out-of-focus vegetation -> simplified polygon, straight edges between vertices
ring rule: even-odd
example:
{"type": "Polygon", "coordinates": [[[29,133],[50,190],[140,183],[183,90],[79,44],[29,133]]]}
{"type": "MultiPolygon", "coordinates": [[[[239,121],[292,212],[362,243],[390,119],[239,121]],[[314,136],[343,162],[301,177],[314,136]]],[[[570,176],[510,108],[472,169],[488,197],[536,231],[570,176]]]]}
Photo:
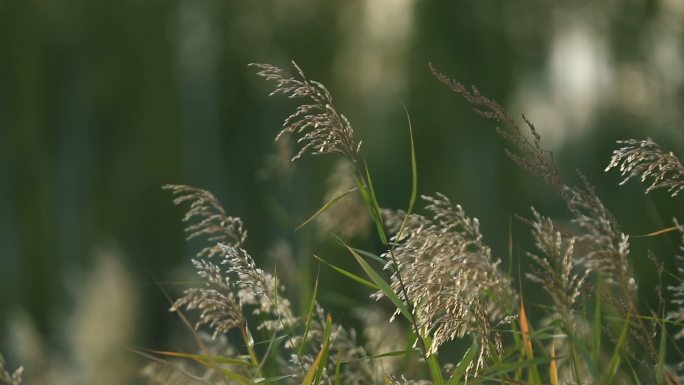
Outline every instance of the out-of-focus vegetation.
{"type": "MultiPolygon", "coordinates": [[[[410,113],[415,132],[421,192],[443,191],[482,221],[482,232],[497,255],[509,254],[509,238],[523,242],[526,230],[512,219],[515,213],[528,213],[530,203],[547,213],[562,213],[562,206],[542,183],[514,168],[489,122],[476,117],[430,74],[428,62],[495,98],[515,114],[526,112],[568,176],[576,167],[586,173],[628,234],[639,235],[669,226],[673,216],[681,217],[683,206],[659,190],[643,198],[637,182],[618,188],[619,175],[601,174],[618,139],[651,137],[679,155],[683,150],[684,6],[675,0],[516,4],[502,1],[452,2],[377,0],[330,2],[303,0],[253,2],[188,0],[174,1],[28,1],[0,0],[0,350],[11,365],[31,358],[43,367],[27,367],[24,376],[70,365],[76,374],[65,383],[89,383],[83,368],[91,340],[75,333],[89,328],[75,321],[74,314],[97,314],[109,310],[123,317],[91,321],[120,338],[105,343],[122,360],[132,359],[120,346],[168,346],[182,326],[168,314],[164,290],[178,294],[178,281],[188,280],[186,261],[197,245],[183,245],[177,210],[160,186],[167,183],[191,184],[215,192],[231,214],[242,217],[250,230],[250,252],[264,264],[290,253],[303,270],[289,272],[303,299],[311,289],[315,266],[309,254],[331,253],[347,268],[355,263],[334,245],[322,244],[313,228],[291,231],[323,204],[331,159],[310,157],[288,169],[289,178],[274,170],[284,150],[271,142],[290,106],[266,98],[267,89],[246,66],[251,62],[289,63],[292,58],[335,93],[337,107],[352,121],[359,138],[373,151],[367,154],[381,205],[402,209],[410,192],[410,156],[402,101],[410,113]]],[[[669,233],[659,238],[637,238],[631,243],[644,298],[655,303],[656,272],[646,257],[648,248],[666,260],[666,269],[674,272],[678,236],[669,233]]],[[[357,301],[331,284],[321,291],[321,299],[342,312],[357,301]]],[[[358,243],[377,247],[371,237],[360,237],[358,243]]],[[[516,259],[522,254],[515,241],[512,252],[516,259]]],[[[328,283],[340,277],[326,271],[328,283]]],[[[47,373],[42,383],[57,381],[47,373]]],[[[112,362],[107,349],[101,359],[112,362]]]]}

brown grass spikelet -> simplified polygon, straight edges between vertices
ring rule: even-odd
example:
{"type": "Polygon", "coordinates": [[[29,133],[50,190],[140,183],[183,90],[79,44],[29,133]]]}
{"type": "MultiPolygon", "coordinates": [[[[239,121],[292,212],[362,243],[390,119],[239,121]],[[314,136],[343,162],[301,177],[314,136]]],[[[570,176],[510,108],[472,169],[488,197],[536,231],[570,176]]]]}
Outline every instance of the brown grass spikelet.
{"type": "Polygon", "coordinates": [[[300,67],[293,60],[292,65],[295,70],[295,75],[291,75],[285,70],[274,65],[253,63],[249,66],[257,68],[257,75],[268,81],[276,81],[276,87],[269,95],[283,94],[292,99],[305,99],[304,103],[298,106],[294,112],[286,118],[276,140],[287,133],[299,136],[297,143],[301,144],[301,148],[291,161],[298,159],[308,152],[315,154],[341,153],[354,161],[362,143],[355,141],[353,128],[347,118],[335,109],[332,96],[324,85],[316,81],[307,79],[300,67]]]}
{"type": "Polygon", "coordinates": [[[525,171],[543,180],[557,190],[561,191],[563,185],[558,168],[551,152],[543,149],[541,145],[541,137],[536,128],[526,116],[522,117],[532,137],[526,136],[520,127],[498,102],[481,94],[477,88],[473,86],[469,88],[457,81],[448,77],[439,71],[431,62],[429,66],[434,76],[453,91],[461,95],[466,101],[472,105],[477,114],[502,124],[502,127],[497,127],[497,133],[512,146],[506,149],[506,154],[525,171]]]}
{"type": "MultiPolygon", "coordinates": [[[[392,239],[397,244],[393,252],[398,270],[393,273],[391,280],[392,288],[398,292],[403,284],[406,295],[415,311],[415,318],[421,334],[432,337],[433,342],[428,354],[434,354],[442,343],[470,334],[479,340],[482,351],[473,370],[477,371],[484,363],[484,357],[497,348],[496,338],[492,335],[491,322],[504,317],[515,296],[510,287],[510,280],[498,268],[500,261],[492,258],[490,248],[483,243],[477,219],[468,217],[459,205],[454,206],[445,195],[438,194],[434,197],[422,196],[427,203],[426,209],[431,213],[431,217],[413,214],[407,223],[401,239],[392,239]]],[[[375,298],[383,297],[381,293],[376,293],[375,298]]],[[[389,262],[385,269],[389,269],[393,266],[389,262]]],[[[385,257],[391,259],[388,252],[385,257]]]]}
{"type": "Polygon", "coordinates": [[[605,171],[616,168],[624,178],[620,184],[625,184],[631,179],[637,177],[643,182],[650,180],[646,193],[659,188],[665,188],[672,197],[678,195],[684,188],[684,167],[676,156],[671,152],[666,152],[650,138],[643,140],[632,139],[616,142],[624,146],[613,151],[610,162],[605,171]]]}

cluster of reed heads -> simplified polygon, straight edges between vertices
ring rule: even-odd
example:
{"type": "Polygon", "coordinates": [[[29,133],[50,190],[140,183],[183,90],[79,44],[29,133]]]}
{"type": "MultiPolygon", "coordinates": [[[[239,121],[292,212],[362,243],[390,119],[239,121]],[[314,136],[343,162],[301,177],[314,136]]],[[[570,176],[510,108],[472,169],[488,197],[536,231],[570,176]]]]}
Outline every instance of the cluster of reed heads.
{"type": "MultiPolygon", "coordinates": [[[[485,241],[477,220],[442,193],[418,197],[416,154],[409,122],[413,191],[404,210],[381,208],[362,149],[347,118],[336,110],[330,91],[320,83],[309,79],[293,61],[293,72],[269,64],[252,64],[260,77],[275,84],[272,94],[298,100],[298,107],[286,118],[277,139],[293,138],[298,147],[291,162],[308,155],[330,154],[341,158],[334,179],[340,181],[325,203],[305,224],[317,219],[327,223],[359,222],[356,217],[365,215],[385,249],[377,254],[355,248],[333,233],[327,232],[360,268],[353,271],[317,257],[319,263],[369,290],[371,302],[385,301],[395,309],[393,314],[367,314],[363,336],[341,324],[317,302],[318,279],[303,313],[297,314],[277,273],[261,270],[247,250],[247,232],[241,219],[229,215],[211,192],[184,185],[163,186],[174,194],[174,203],[187,208],[184,220],[189,239],[202,239],[206,244],[191,261],[203,283],[186,289],[170,308],[191,328],[197,352],[146,351],[151,362],[142,373],[150,384],[376,384],[397,385],[420,384],[446,385],[487,383],[516,384],[684,384],[684,356],[676,344],[684,335],[684,282],[667,288],[669,301],[660,289],[655,307],[641,301],[640,289],[631,269],[630,242],[587,178],[579,173],[580,185],[566,184],[551,153],[543,148],[539,132],[524,115],[522,128],[497,102],[429,67],[436,78],[471,104],[479,115],[496,121],[510,160],[551,187],[566,207],[573,225],[559,228],[554,220],[532,207],[528,214],[516,217],[529,228],[535,248],[526,253],[530,265],[523,276],[548,294],[544,318],[528,319],[524,296],[485,241]],[[423,202],[421,213],[414,211],[416,202],[423,202]]],[[[635,177],[648,184],[646,192],[665,188],[673,200],[684,188],[684,168],[678,158],[649,139],[620,141],[605,171],[617,169],[627,181],[635,177]]],[[[0,384],[20,384],[21,369],[10,375],[0,358],[0,384]]],[[[677,223],[661,232],[684,232],[677,223]]],[[[328,225],[342,235],[350,227],[328,225]]],[[[660,277],[663,273],[663,264],[654,259],[660,277]]]]}

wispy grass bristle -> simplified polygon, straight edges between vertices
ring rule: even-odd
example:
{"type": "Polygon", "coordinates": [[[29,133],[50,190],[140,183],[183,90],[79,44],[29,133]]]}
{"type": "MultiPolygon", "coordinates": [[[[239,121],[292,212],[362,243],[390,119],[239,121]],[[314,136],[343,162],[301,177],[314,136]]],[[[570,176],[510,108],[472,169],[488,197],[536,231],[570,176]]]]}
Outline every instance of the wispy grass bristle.
{"type": "Polygon", "coordinates": [[[684,167],[678,158],[671,152],[666,152],[656,143],[652,139],[648,138],[643,140],[632,139],[616,142],[624,146],[614,151],[609,164],[605,170],[617,169],[624,178],[620,184],[624,184],[633,178],[639,178],[643,183],[649,180],[646,194],[656,189],[663,188],[673,197],[679,194],[684,188],[684,167]]]}
{"type": "Polygon", "coordinates": [[[296,74],[292,75],[282,68],[269,64],[260,64],[254,63],[249,65],[257,69],[257,74],[265,79],[276,83],[275,89],[269,95],[283,94],[292,99],[304,99],[303,104],[299,105],[293,113],[287,117],[283,124],[283,128],[276,137],[276,141],[285,134],[292,134],[298,137],[297,143],[301,144],[301,148],[292,159],[293,161],[302,157],[305,153],[322,154],[340,153],[354,160],[360,149],[361,143],[356,142],[351,124],[345,116],[337,112],[333,104],[333,99],[327,88],[322,84],[316,81],[307,79],[300,67],[295,62],[291,62],[296,74]]]}

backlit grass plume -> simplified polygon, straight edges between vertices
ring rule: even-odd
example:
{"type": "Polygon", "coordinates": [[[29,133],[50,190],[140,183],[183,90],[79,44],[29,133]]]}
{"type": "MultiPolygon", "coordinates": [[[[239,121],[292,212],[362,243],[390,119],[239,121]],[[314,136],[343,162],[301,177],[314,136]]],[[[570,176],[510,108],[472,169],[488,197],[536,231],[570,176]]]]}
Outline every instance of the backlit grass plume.
{"type": "MultiPolygon", "coordinates": [[[[684,286],[672,287],[674,309],[642,315],[638,288],[630,267],[630,240],[586,177],[579,173],[579,185],[565,183],[551,153],[542,147],[540,135],[530,120],[523,116],[523,131],[499,103],[431,68],[437,78],[472,104],[479,114],[502,124],[497,130],[507,143],[507,155],[521,168],[544,181],[561,197],[573,226],[561,232],[553,220],[532,209],[532,219],[522,221],[530,225],[535,251],[527,253],[533,267],[523,274],[549,294],[550,299],[537,308],[512,289],[512,278],[500,269],[501,262],[484,241],[478,220],[442,194],[423,196],[424,213],[412,211],[418,194],[416,153],[413,140],[413,128],[409,125],[413,184],[408,209],[383,209],[379,204],[369,168],[363,158],[349,121],[334,108],[332,97],[324,85],[306,78],[302,70],[293,62],[294,75],[270,64],[253,64],[259,76],[276,83],[274,93],[303,101],[285,121],[276,138],[289,133],[301,145],[292,162],[306,154],[340,154],[345,158],[330,175],[332,189],[325,197],[327,203],[299,227],[318,219],[324,237],[332,230],[340,235],[336,239],[356,261],[360,270],[318,257],[319,261],[369,290],[374,299],[388,300],[396,311],[389,320],[395,328],[388,327],[386,318],[364,312],[366,347],[357,341],[356,331],[336,323],[317,301],[318,279],[311,297],[304,301],[305,313],[296,315],[277,276],[261,269],[244,247],[247,235],[239,218],[228,216],[216,198],[205,190],[179,185],[165,186],[175,194],[175,204],[189,204],[184,220],[188,238],[201,238],[208,242],[192,261],[203,283],[185,290],[171,310],[198,313],[195,329],[208,330],[212,338],[198,339],[200,355],[180,355],[201,370],[169,372],[167,366],[152,365],[148,371],[149,380],[183,382],[182,376],[207,383],[234,384],[274,383],[312,385],[332,384],[461,385],[468,383],[561,384],[678,383],[665,366],[666,335],[655,335],[667,332],[668,323],[684,323],[684,286]],[[354,236],[373,221],[380,241],[381,251],[363,251],[350,246],[341,238],[354,236]],[[214,343],[223,347],[238,329],[243,340],[218,353],[200,345],[214,343]],[[471,347],[455,356],[447,343],[468,337],[471,347]],[[541,309],[552,322],[536,320],[541,309]],[[645,354],[635,354],[637,345],[645,354]]],[[[627,180],[636,176],[652,180],[649,190],[666,187],[673,197],[682,190],[682,164],[649,140],[621,142],[628,145],[615,152],[608,168],[620,168],[627,180]]]]}
{"type": "Polygon", "coordinates": [[[298,137],[297,142],[301,144],[301,148],[292,160],[298,159],[308,152],[315,154],[341,153],[354,160],[362,144],[356,142],[351,124],[344,115],[338,113],[333,104],[332,96],[324,85],[316,81],[307,79],[304,73],[296,63],[291,62],[296,74],[291,75],[285,69],[269,64],[249,64],[257,69],[257,74],[267,80],[276,82],[276,86],[270,95],[282,94],[294,99],[304,99],[303,103],[284,121],[283,128],[277,136],[276,141],[284,134],[289,133],[298,137]]]}
{"type": "Polygon", "coordinates": [[[215,337],[237,327],[245,336],[249,336],[243,307],[250,306],[256,315],[271,314],[271,319],[262,321],[258,328],[265,328],[269,330],[279,330],[295,322],[289,302],[286,298],[277,298],[282,289],[277,286],[276,278],[256,267],[253,258],[240,246],[247,238],[241,219],[227,216],[217,199],[207,191],[187,186],[171,185],[165,187],[176,195],[175,204],[190,203],[184,219],[187,223],[197,218],[198,223],[188,223],[186,230],[190,238],[205,236],[210,245],[201,250],[192,261],[199,276],[205,280],[205,287],[186,289],[183,296],[176,301],[170,310],[174,311],[182,307],[189,309],[199,309],[201,314],[195,328],[207,325],[212,329],[215,337]]]}
{"type": "MultiPolygon", "coordinates": [[[[478,220],[467,216],[460,205],[452,205],[446,196],[438,193],[435,197],[423,196],[429,216],[412,215],[402,233],[394,236],[396,247],[383,256],[390,261],[385,268],[392,269],[392,254],[398,268],[391,277],[391,285],[396,292],[400,292],[403,286],[414,311],[421,335],[432,337],[432,344],[428,353],[435,354],[440,346],[448,341],[468,335],[476,337],[482,349],[482,356],[474,363],[473,372],[482,367],[487,354],[500,349],[491,330],[491,323],[499,320],[508,315],[515,296],[511,289],[509,278],[499,270],[500,260],[493,258],[489,247],[483,243],[478,220]]],[[[374,297],[380,298],[385,295],[379,291],[374,297]]]]}
{"type": "Polygon", "coordinates": [[[575,237],[563,237],[560,231],[555,226],[550,218],[544,217],[532,207],[533,217],[530,221],[534,241],[539,253],[527,253],[537,266],[526,274],[527,278],[541,285],[552,298],[556,313],[554,317],[563,322],[568,330],[572,330],[573,308],[581,292],[582,285],[588,276],[589,270],[585,269],[582,273],[574,273],[575,264],[574,247],[575,237]]]}
{"type": "Polygon", "coordinates": [[[638,178],[643,182],[649,181],[650,185],[646,188],[646,193],[659,188],[664,188],[674,197],[684,190],[684,167],[676,156],[671,152],[666,152],[656,143],[652,139],[648,138],[644,140],[636,140],[632,139],[616,142],[624,146],[613,152],[610,162],[605,171],[609,171],[614,168],[618,169],[624,178],[621,185],[633,178],[638,178]]]}

